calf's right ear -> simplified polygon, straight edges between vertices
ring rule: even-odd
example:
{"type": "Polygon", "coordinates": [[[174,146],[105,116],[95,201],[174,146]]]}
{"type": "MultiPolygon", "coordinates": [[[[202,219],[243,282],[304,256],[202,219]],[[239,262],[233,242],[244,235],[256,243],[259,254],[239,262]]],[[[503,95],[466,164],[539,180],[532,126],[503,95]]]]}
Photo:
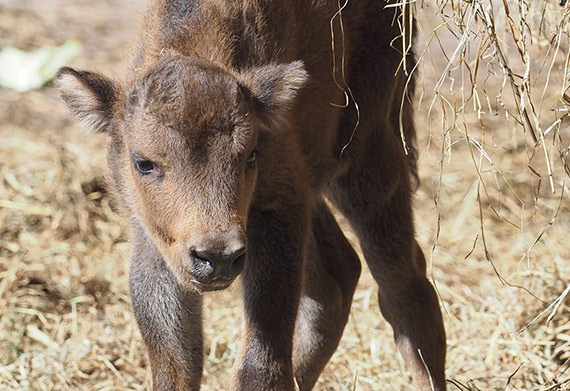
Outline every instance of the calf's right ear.
{"type": "Polygon", "coordinates": [[[119,95],[118,89],[113,81],[105,77],[95,73],[84,71],[77,71],[68,67],[63,67],[58,72],[55,79],[55,84],[59,91],[62,98],[70,109],[75,115],[83,127],[89,132],[97,133],[108,131],[113,114],[113,107],[119,95]]]}

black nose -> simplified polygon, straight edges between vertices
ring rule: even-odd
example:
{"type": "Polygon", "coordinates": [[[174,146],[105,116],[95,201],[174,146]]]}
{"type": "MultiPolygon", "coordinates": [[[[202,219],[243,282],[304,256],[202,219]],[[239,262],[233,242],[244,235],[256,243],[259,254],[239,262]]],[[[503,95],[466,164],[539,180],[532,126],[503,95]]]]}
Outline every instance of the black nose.
{"type": "Polygon", "coordinates": [[[195,265],[195,271],[202,277],[210,279],[213,278],[229,279],[235,277],[242,271],[244,263],[246,249],[244,245],[236,250],[232,250],[228,252],[219,252],[207,250],[192,250],[190,254],[194,261],[195,265]]]}

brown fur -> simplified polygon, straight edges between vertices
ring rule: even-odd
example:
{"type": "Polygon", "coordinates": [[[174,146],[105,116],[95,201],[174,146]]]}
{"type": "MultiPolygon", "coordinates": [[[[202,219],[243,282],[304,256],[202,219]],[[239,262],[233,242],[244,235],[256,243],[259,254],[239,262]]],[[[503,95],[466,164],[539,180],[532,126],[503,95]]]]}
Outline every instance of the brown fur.
{"type": "MultiPolygon", "coordinates": [[[[376,0],[349,1],[342,14],[343,37],[338,17],[333,21],[335,53],[331,48],[330,20],[338,10],[337,0],[153,0],[145,11],[131,58],[131,68],[121,84],[92,73],[63,68],[56,79],[64,100],[87,128],[109,134],[108,159],[112,189],[133,227],[131,290],[134,311],[151,358],[155,390],[199,390],[202,368],[201,292],[226,288],[241,272],[244,286],[245,332],[232,383],[232,390],[293,391],[295,377],[302,391],[311,389],[340,340],[360,270],[359,261],[322,199],[326,195],[350,221],[361,242],[364,256],[379,286],[380,309],[393,328],[396,342],[409,366],[418,389],[444,390],[445,337],[436,295],[425,275],[425,260],[415,240],[411,208],[411,178],[415,176],[415,150],[410,147],[407,157],[401,143],[399,117],[401,109],[407,145],[413,145],[414,130],[406,82],[413,92],[413,82],[401,71],[401,41],[398,23],[403,24],[397,8],[385,8],[387,2],[376,0]],[[344,108],[345,92],[337,85],[349,86],[361,112],[358,119],[353,103],[344,108]]],[[[406,61],[413,66],[414,60],[410,52],[406,61]]]]}

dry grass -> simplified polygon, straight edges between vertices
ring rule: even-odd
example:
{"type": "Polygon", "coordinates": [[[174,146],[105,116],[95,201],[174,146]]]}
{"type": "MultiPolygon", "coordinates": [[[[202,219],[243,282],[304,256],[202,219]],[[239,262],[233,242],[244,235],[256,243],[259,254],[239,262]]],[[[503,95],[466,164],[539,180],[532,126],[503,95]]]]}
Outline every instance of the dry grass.
{"type": "MultiPolygon", "coordinates": [[[[514,86],[485,33],[486,2],[464,2],[416,3],[420,24],[418,44],[423,55],[417,117],[422,184],[416,196],[417,233],[431,264],[430,270],[440,295],[448,337],[448,374],[450,390],[570,390],[570,312],[563,295],[570,283],[570,208],[564,163],[560,159],[568,150],[568,131],[565,117],[568,49],[567,11],[551,1],[538,2],[526,11],[528,25],[518,23],[519,2],[509,2],[513,24],[509,24],[502,2],[495,3],[496,37],[513,75],[514,86]],[[464,35],[474,6],[481,12],[470,24],[472,33],[464,35]],[[523,100],[531,125],[519,120],[523,100]],[[452,56],[462,36],[466,36],[464,47],[452,56]],[[536,147],[532,133],[542,142],[536,147]]],[[[149,389],[150,378],[147,358],[130,309],[127,284],[128,248],[126,228],[110,205],[100,180],[104,164],[104,139],[100,136],[85,139],[51,87],[25,94],[0,90],[0,390],[96,390],[149,389]]],[[[135,0],[75,1],[3,0],[0,4],[0,44],[27,48],[59,43],[72,36],[84,42],[85,52],[71,65],[119,75],[123,49],[131,33],[133,15],[141,4],[135,0]]],[[[391,331],[378,312],[375,283],[365,272],[356,293],[353,308],[341,345],[319,380],[316,390],[412,389],[408,373],[391,340],[391,331]]],[[[206,297],[206,364],[203,390],[227,390],[230,371],[239,343],[241,318],[239,286],[206,297]]]]}

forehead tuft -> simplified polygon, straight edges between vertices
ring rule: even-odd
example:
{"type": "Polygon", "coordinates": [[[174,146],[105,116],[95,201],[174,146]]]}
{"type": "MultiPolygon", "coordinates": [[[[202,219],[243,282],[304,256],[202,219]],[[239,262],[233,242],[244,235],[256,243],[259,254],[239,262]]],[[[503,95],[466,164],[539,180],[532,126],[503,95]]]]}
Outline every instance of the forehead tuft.
{"type": "Polygon", "coordinates": [[[127,103],[134,111],[138,108],[143,110],[145,114],[155,117],[165,124],[183,130],[185,126],[216,128],[221,131],[226,127],[231,127],[236,119],[243,104],[238,83],[232,76],[216,65],[177,54],[170,54],[165,56],[152,66],[148,71],[129,93],[127,103]]]}

